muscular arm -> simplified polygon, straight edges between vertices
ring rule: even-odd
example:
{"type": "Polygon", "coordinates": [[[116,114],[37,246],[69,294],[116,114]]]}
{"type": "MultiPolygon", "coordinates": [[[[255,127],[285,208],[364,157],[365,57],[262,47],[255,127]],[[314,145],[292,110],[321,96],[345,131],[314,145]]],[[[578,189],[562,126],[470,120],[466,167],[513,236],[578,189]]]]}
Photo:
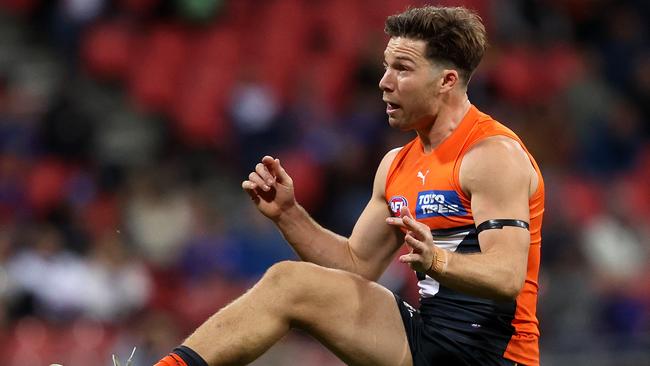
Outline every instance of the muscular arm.
{"type": "MultiPolygon", "coordinates": [[[[492,137],[481,142],[466,154],[462,162],[459,178],[462,188],[471,199],[472,214],[477,225],[489,219],[518,219],[529,223],[529,198],[533,191],[534,179],[535,174],[528,157],[521,147],[514,141],[505,137],[492,137]]],[[[481,253],[471,254],[449,253],[447,266],[443,274],[432,272],[428,274],[450,288],[484,297],[513,300],[517,296],[525,280],[530,239],[530,234],[528,230],[516,227],[505,227],[501,229],[486,230],[479,234],[481,253]]]]}
{"type": "MultiPolygon", "coordinates": [[[[451,252],[435,246],[429,228],[424,224],[413,219],[408,210],[403,208],[401,218],[390,218],[386,221],[391,225],[405,227],[408,231],[404,240],[412,249],[411,253],[400,257],[401,261],[409,264],[414,270],[426,273],[447,287],[476,296],[501,300],[512,300],[516,298],[525,280],[530,234],[528,230],[516,227],[505,227],[501,229],[487,230],[479,233],[480,253],[467,254],[451,252]]],[[[475,222],[479,224],[490,219],[516,219],[529,222],[529,198],[537,184],[535,172],[526,153],[515,141],[505,137],[497,136],[481,141],[466,154],[461,164],[460,177],[461,188],[471,199],[471,207],[475,222]]]]}
{"type": "Polygon", "coordinates": [[[386,177],[389,168],[395,156],[397,151],[393,150],[384,157],[378,169],[374,180],[372,197],[356,223],[350,238],[339,235],[321,226],[297,203],[292,204],[281,213],[274,221],[283,234],[285,238],[302,260],[327,267],[341,269],[358,274],[370,280],[376,280],[382,274],[402,242],[399,231],[384,224],[384,220],[390,215],[384,196],[386,177]]]}

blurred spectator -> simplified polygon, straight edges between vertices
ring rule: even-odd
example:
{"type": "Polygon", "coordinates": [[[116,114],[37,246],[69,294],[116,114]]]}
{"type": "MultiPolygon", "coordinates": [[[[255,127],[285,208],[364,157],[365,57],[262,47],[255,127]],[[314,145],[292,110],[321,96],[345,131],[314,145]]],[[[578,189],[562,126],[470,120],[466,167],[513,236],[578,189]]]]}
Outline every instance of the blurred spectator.
{"type": "Polygon", "coordinates": [[[189,235],[193,218],[190,202],[185,192],[177,187],[169,187],[171,177],[166,177],[159,172],[142,173],[134,176],[125,214],[125,222],[136,246],[142,255],[149,262],[163,268],[174,263],[181,251],[185,239],[189,235]]]}
{"type": "Polygon", "coordinates": [[[219,214],[215,213],[203,202],[195,201],[193,207],[192,233],[188,236],[188,240],[184,243],[182,252],[179,257],[180,268],[189,281],[197,281],[215,275],[223,276],[229,278],[238,278],[245,269],[243,258],[243,248],[238,238],[228,233],[219,214]]]}
{"type": "Polygon", "coordinates": [[[87,283],[85,291],[86,297],[85,309],[88,317],[98,320],[109,322],[114,322],[123,319],[133,313],[142,309],[149,299],[151,288],[149,274],[134,254],[129,251],[122,241],[122,236],[118,233],[107,233],[98,239],[89,255],[89,272],[86,279],[87,283]]]}
{"type": "Polygon", "coordinates": [[[79,257],[65,249],[62,234],[56,227],[45,225],[35,227],[27,234],[26,243],[30,243],[9,260],[7,264],[8,275],[12,286],[13,297],[23,304],[22,309],[16,309],[20,312],[30,309],[25,315],[36,315],[43,316],[52,320],[67,320],[83,312],[87,301],[86,285],[89,274],[88,264],[79,257]]]}

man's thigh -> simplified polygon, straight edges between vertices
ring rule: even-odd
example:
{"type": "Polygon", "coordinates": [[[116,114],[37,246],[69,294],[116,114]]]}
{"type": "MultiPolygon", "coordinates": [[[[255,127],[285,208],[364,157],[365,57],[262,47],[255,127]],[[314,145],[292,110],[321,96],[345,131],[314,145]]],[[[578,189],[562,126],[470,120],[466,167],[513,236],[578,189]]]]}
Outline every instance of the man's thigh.
{"type": "Polygon", "coordinates": [[[393,293],[380,285],[355,274],[339,270],[331,269],[304,262],[285,262],[279,265],[287,267],[284,271],[291,272],[294,284],[288,286],[298,286],[293,290],[300,293],[294,298],[291,317],[294,326],[306,330],[349,365],[398,366],[412,366],[412,360],[405,330],[393,293]]]}

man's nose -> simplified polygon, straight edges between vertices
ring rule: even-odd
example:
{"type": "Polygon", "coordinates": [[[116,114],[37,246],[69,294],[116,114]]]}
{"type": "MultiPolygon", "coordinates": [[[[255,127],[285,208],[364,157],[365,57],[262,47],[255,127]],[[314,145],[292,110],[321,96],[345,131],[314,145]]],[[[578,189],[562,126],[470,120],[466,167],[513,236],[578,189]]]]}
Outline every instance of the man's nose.
{"type": "Polygon", "coordinates": [[[379,82],[379,88],[383,91],[393,91],[394,89],[394,84],[392,75],[391,71],[387,69],[384,73],[382,77],[379,82]]]}

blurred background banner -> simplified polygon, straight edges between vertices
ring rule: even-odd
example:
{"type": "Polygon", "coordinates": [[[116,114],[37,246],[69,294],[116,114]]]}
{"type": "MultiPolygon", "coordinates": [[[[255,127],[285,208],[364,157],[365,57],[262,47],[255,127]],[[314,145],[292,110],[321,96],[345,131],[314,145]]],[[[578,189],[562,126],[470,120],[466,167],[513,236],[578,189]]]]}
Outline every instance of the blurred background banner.
{"type": "MultiPolygon", "coordinates": [[[[272,224],[259,215],[239,186],[264,153],[280,157],[295,181],[298,200],[325,226],[347,236],[369,197],[375,169],[384,153],[413,137],[389,129],[378,85],[386,40],[382,27],[386,16],[422,2],[398,0],[0,0],[0,352],[5,366],[36,366],[60,363],[66,366],[109,365],[111,352],[124,357],[137,345],[135,365],[152,365],[212,313],[250,287],[273,262],[296,258],[272,224]]],[[[518,132],[540,163],[547,185],[547,209],[544,222],[539,304],[542,365],[650,365],[650,11],[647,1],[563,0],[440,1],[439,5],[463,5],[477,10],[487,25],[491,46],[468,89],[472,103],[518,132]]],[[[343,365],[320,345],[300,334],[290,335],[254,365],[343,365]]],[[[417,301],[415,278],[406,265],[392,264],[380,282],[412,301],[417,301]]]]}

